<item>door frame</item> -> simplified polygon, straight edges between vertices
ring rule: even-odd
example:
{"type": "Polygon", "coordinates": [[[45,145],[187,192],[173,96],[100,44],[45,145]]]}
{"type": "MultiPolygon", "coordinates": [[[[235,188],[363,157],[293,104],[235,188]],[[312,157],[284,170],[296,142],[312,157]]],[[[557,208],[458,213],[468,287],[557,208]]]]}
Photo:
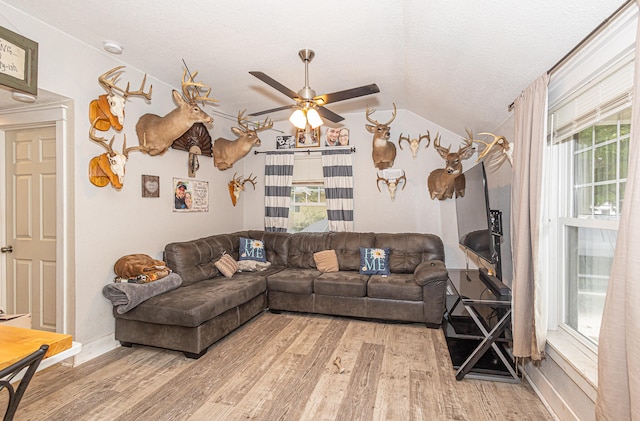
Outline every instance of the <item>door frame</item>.
{"type": "MultiPolygon", "coordinates": [[[[73,292],[75,288],[74,217],[73,205],[74,193],[74,173],[73,158],[74,154],[71,130],[72,126],[70,121],[71,111],[71,101],[66,101],[61,103],[2,111],[0,111],[0,141],[3,146],[6,139],[6,131],[24,128],[33,128],[46,125],[55,125],[56,139],[56,265],[56,331],[61,333],[74,334],[74,309],[75,298],[73,292]]],[[[7,299],[6,294],[6,279],[0,282],[0,306],[6,308],[7,299]]],[[[0,183],[4,186],[6,182],[6,167],[4,159],[0,159],[0,183]]],[[[4,210],[8,204],[4,187],[0,196],[0,208],[4,210]]],[[[6,273],[6,255],[0,253],[0,270],[6,273]]],[[[4,221],[0,225],[0,238],[4,241],[7,235],[4,221]]]]}

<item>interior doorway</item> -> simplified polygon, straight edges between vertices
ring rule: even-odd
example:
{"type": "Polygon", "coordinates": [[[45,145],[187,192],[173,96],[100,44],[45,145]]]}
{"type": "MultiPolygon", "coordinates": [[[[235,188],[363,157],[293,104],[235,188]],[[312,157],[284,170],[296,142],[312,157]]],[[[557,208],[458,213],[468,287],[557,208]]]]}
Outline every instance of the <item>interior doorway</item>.
{"type": "Polygon", "coordinates": [[[29,127],[5,131],[5,190],[6,204],[4,212],[6,239],[2,250],[6,255],[6,268],[7,312],[11,314],[31,314],[32,328],[40,330],[56,331],[56,153],[56,134],[55,125],[49,124],[42,127],[29,127]]]}
{"type": "Polygon", "coordinates": [[[0,150],[2,154],[0,161],[0,183],[2,190],[0,197],[0,246],[14,248],[12,253],[0,253],[0,307],[10,312],[31,313],[33,328],[72,334],[73,306],[73,225],[72,221],[73,175],[72,159],[73,153],[69,133],[70,101],[59,103],[40,105],[30,108],[11,110],[0,110],[0,150]]]}

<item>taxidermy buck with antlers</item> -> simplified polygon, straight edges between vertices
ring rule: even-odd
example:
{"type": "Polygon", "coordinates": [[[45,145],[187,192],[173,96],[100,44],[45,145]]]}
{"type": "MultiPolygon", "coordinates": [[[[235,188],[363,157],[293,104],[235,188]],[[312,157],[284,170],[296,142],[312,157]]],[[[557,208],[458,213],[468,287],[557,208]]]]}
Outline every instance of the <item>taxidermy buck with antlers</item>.
{"type": "Polygon", "coordinates": [[[375,109],[366,108],[366,120],[373,124],[366,124],[365,126],[368,131],[373,134],[373,147],[372,156],[375,167],[381,170],[389,168],[393,166],[396,155],[396,148],[394,144],[388,140],[390,137],[390,125],[396,117],[396,106],[393,102],[393,114],[390,120],[386,123],[381,123],[371,118],[370,115],[374,113],[375,109]]]}
{"type": "Polygon", "coordinates": [[[99,187],[104,187],[110,183],[117,189],[122,188],[124,180],[125,170],[129,152],[136,151],[145,151],[145,145],[127,148],[126,145],[126,134],[124,137],[122,153],[119,153],[113,149],[113,145],[115,138],[115,134],[108,143],[106,138],[98,137],[95,133],[95,127],[98,117],[92,123],[89,133],[90,139],[94,141],[105,148],[107,152],[91,159],[89,166],[89,179],[91,183],[99,187]]]}
{"type": "Polygon", "coordinates": [[[218,102],[209,96],[211,89],[210,87],[204,96],[200,96],[200,90],[208,87],[193,80],[198,72],[194,72],[192,76],[186,78],[187,72],[185,68],[182,80],[182,96],[175,89],[171,92],[178,107],[163,117],[152,114],[145,114],[141,116],[136,126],[136,130],[140,145],[147,145],[149,155],[154,156],[162,154],[170,147],[173,142],[187,131],[196,123],[212,123],[213,119],[197,105],[198,101],[218,102]]]}
{"type": "Polygon", "coordinates": [[[434,139],[434,147],[446,163],[445,168],[433,170],[428,177],[428,187],[431,199],[445,200],[453,197],[454,191],[457,198],[464,196],[465,184],[464,177],[458,177],[462,172],[462,161],[471,157],[475,150],[473,146],[473,134],[467,130],[469,137],[464,139],[465,143],[464,147],[460,146],[457,152],[450,152],[451,147],[445,148],[440,145],[440,135],[434,139]]]}
{"type": "Polygon", "coordinates": [[[252,184],[255,191],[256,185],[255,179],[256,181],[257,176],[251,177],[252,175],[251,173],[249,177],[245,178],[244,179],[242,175],[237,177],[236,176],[237,173],[234,173],[233,179],[228,183],[228,187],[233,206],[236,206],[237,201],[239,199],[241,192],[245,191],[245,184],[248,182],[252,184]]]}
{"type": "Polygon", "coordinates": [[[214,166],[222,171],[231,168],[235,162],[247,155],[253,146],[261,146],[261,141],[256,133],[272,128],[273,124],[268,117],[263,122],[256,125],[255,128],[250,128],[246,123],[249,119],[243,116],[245,110],[239,112],[237,120],[240,127],[232,127],[232,132],[239,137],[235,140],[220,138],[215,140],[213,147],[214,166]]]}
{"type": "Polygon", "coordinates": [[[97,77],[100,84],[108,94],[100,95],[97,100],[90,101],[89,110],[89,118],[96,130],[107,131],[112,127],[117,131],[122,130],[124,121],[124,114],[125,102],[129,96],[141,96],[150,102],[152,93],[152,86],[150,86],[148,93],[144,93],[144,86],[146,82],[146,73],[144,76],[139,90],[133,91],[129,91],[130,85],[128,82],[125,90],[117,86],[117,81],[125,66],[118,66],[97,77]]]}

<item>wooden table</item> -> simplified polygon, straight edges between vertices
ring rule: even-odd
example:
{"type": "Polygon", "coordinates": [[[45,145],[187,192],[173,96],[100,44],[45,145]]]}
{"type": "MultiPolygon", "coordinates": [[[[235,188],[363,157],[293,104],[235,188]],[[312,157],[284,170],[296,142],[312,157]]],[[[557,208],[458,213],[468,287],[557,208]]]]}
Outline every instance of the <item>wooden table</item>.
{"type": "MultiPolygon", "coordinates": [[[[42,344],[48,344],[49,348],[44,358],[43,363],[49,358],[55,356],[63,356],[67,358],[80,352],[81,345],[72,341],[72,335],[51,332],[0,325],[0,370],[14,363],[36,351],[42,344]]],[[[55,358],[56,362],[62,361],[60,358],[55,358]]]]}

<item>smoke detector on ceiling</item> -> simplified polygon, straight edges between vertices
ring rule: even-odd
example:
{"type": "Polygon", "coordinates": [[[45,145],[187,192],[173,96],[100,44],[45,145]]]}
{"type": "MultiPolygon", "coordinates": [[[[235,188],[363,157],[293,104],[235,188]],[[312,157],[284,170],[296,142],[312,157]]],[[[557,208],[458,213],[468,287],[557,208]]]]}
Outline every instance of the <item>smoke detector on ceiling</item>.
{"type": "Polygon", "coordinates": [[[114,41],[105,41],[104,40],[103,45],[104,50],[112,54],[118,54],[116,55],[122,54],[123,50],[123,47],[118,43],[114,41]]]}

